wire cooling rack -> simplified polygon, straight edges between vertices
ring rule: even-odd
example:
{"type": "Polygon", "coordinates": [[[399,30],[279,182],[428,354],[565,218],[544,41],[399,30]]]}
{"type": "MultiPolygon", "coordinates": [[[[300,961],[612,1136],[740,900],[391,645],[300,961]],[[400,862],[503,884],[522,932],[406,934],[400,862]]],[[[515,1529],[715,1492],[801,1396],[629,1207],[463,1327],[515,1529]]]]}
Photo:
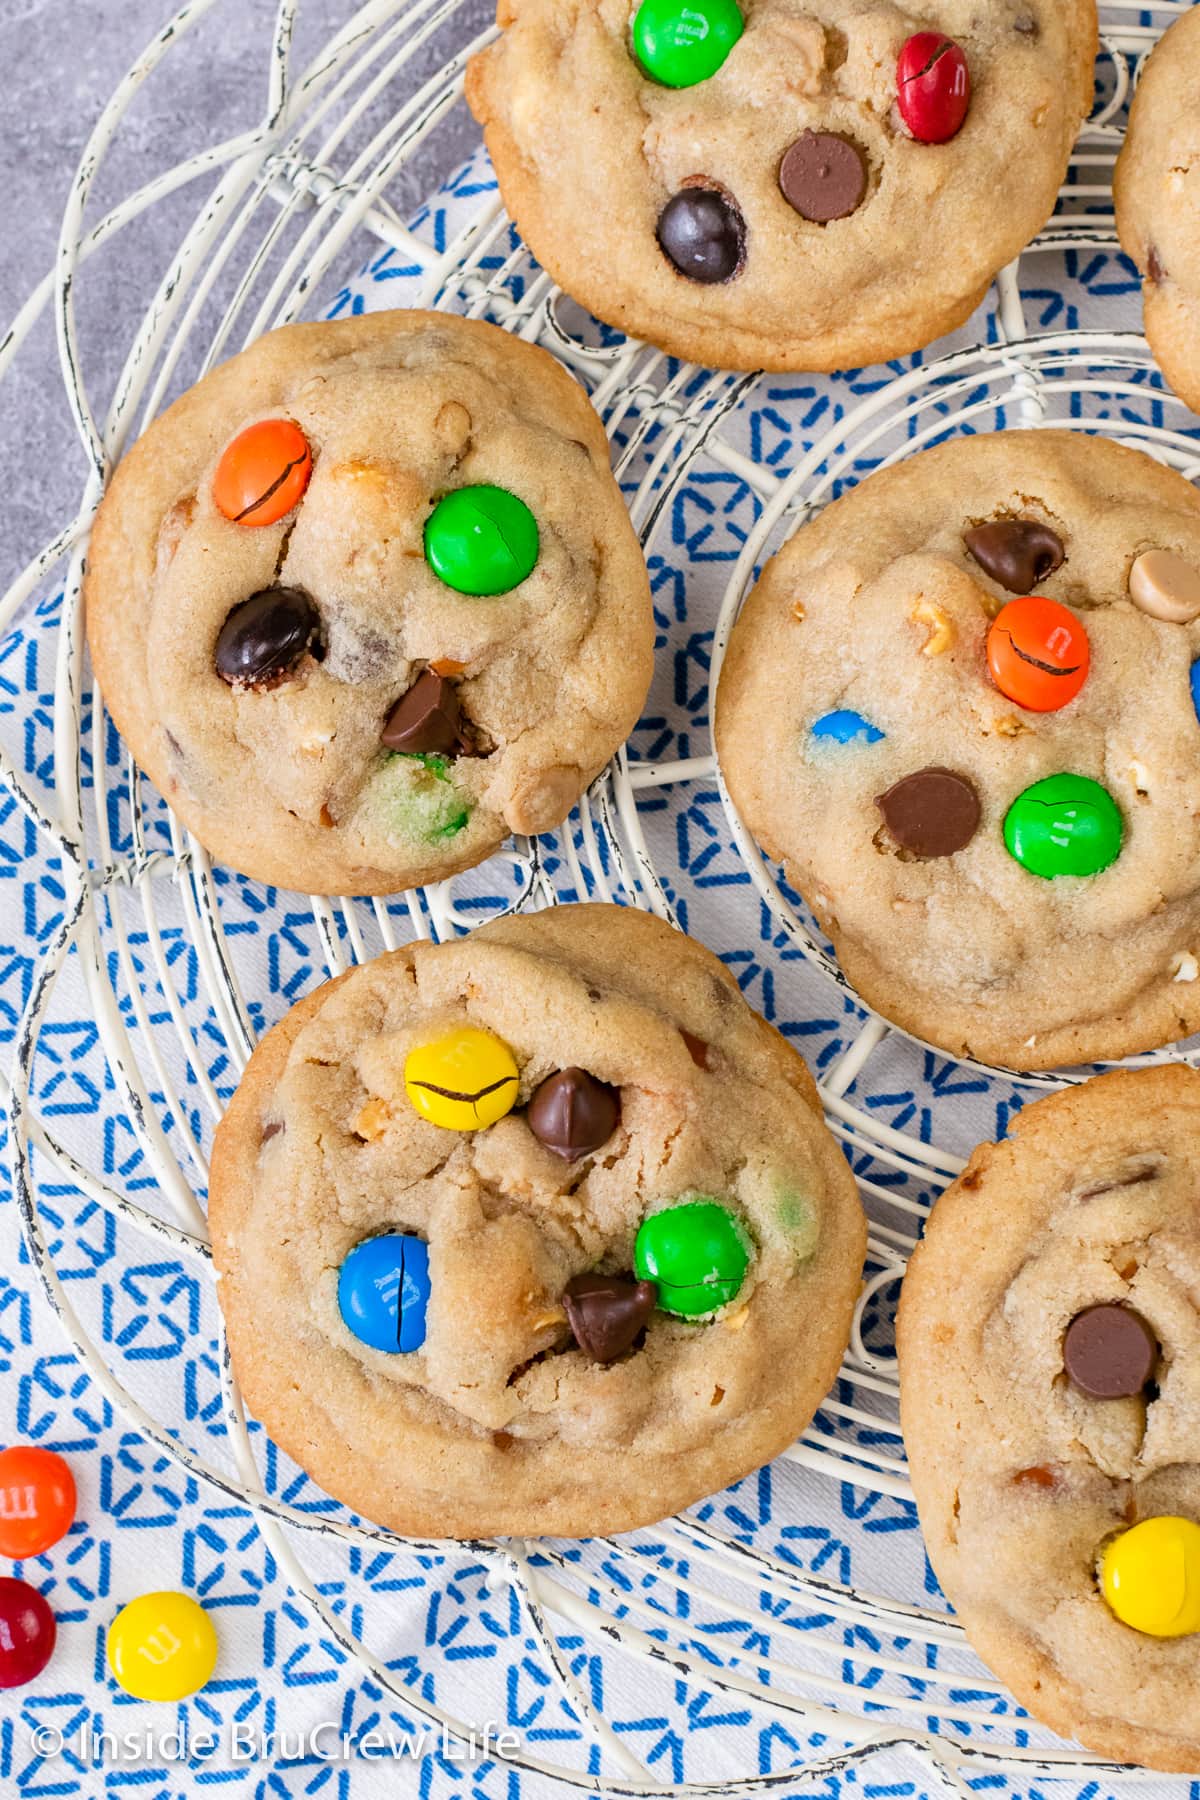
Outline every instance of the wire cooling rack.
{"type": "Polygon", "coordinates": [[[52,587],[25,629],[53,662],[52,754],[22,757],[42,699],[25,696],[0,747],[0,775],[54,858],[59,923],[44,933],[6,1090],[15,1188],[30,1255],[74,1348],[102,1393],[170,1462],[251,1512],[277,1565],[327,1637],[404,1711],[469,1740],[490,1699],[479,1665],[467,1663],[454,1707],[435,1702],[383,1641],[379,1608],[332,1603],[331,1568],[352,1587],[373,1555],[455,1581],[465,1554],[485,1574],[478,1601],[516,1608],[518,1631],[578,1725],[573,1760],[523,1748],[493,1761],[613,1795],[738,1793],[818,1783],[884,1751],[912,1751],[934,1785],[964,1795],[968,1781],[1138,1780],[1034,1727],[976,1659],[930,1583],[917,1541],[899,1431],[890,1325],[899,1278],[930,1202],[960,1168],[970,1141],[941,1145],[926,1108],[888,1115],[897,1070],[921,1061],[934,1085],[957,1072],[997,1130],[1026,1091],[1081,1078],[1080,1070],[1022,1078],[921,1048],[857,1002],[800,902],[753,845],[728,797],[708,739],[665,755],[620,753],[559,834],[513,844],[479,871],[396,899],[285,904],[280,942],[315,934],[326,969],[273,972],[274,1017],[314,979],[417,935],[445,939],[495,911],[585,897],[614,899],[677,918],[690,795],[716,790],[728,827],[727,876],[745,910],[761,908],[770,982],[811,964],[841,988],[819,1066],[826,1117],[854,1165],[871,1218],[870,1264],[840,1380],[812,1426],[770,1472],[655,1530],[585,1545],[412,1543],[359,1522],[303,1483],[247,1420],[222,1347],[202,1200],[211,1130],[268,1017],[246,944],[248,919],[281,899],[214,867],[127,761],[85,682],[79,590],[89,528],[109,471],[126,444],[180,387],[269,327],[315,311],[332,273],[376,253],[406,272],[405,300],[488,318],[551,349],[584,381],[605,424],[661,603],[675,506],[688,484],[731,482],[744,511],[713,619],[710,696],[738,608],[762,561],[796,525],[864,473],[958,432],[1020,425],[1098,430],[1134,443],[1195,478],[1200,447],[1137,334],[1107,330],[1102,316],[1030,335],[1026,295],[1055,280],[1047,259],[1114,249],[1109,177],[1137,64],[1182,5],[1104,5],[1098,108],[1081,136],[1056,215],[947,355],[898,365],[805,424],[803,453],[777,459],[760,442],[764,409],[804,407],[804,382],[698,370],[595,326],[531,263],[486,181],[445,232],[405,225],[388,190],[460,97],[465,63],[494,33],[457,45],[461,0],[378,0],[362,7],[302,73],[290,68],[298,0],[279,5],[262,123],[156,177],[93,226],[84,220],[95,175],[141,85],[219,0],[186,5],[130,71],[93,132],[63,218],[57,263],[0,345],[0,377],[45,309],[54,314],[67,402],[91,466],[76,513],[0,602],[0,633],[52,587]],[[148,1398],[136,1353],[73,1297],[55,1199],[76,1192],[111,1226],[131,1268],[150,1246],[198,1272],[215,1350],[211,1406],[148,1398]],[[76,294],[92,254],[202,176],[215,177],[134,330],[111,404],[93,402],[76,316],[76,294]],[[685,1682],[730,1707],[727,1766],[698,1782],[649,1768],[621,1727],[621,1693],[685,1682]],[[108,1073],[81,1127],[32,1102],[60,1011],[94,1020],[108,1073]],[[853,1569],[809,1554],[811,1522],[840,1512],[878,1527],[853,1569]],[[445,40],[453,50],[434,78],[417,85],[411,63],[445,40]]]}

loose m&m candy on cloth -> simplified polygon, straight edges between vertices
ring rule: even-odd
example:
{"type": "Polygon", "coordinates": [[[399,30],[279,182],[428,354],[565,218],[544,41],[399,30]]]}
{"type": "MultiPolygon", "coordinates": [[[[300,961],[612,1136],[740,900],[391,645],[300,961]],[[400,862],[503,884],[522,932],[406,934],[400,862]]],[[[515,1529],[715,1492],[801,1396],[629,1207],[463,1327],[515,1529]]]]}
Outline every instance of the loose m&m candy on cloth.
{"type": "Polygon", "coordinates": [[[431,1291],[428,1244],[408,1233],[384,1233],[358,1243],[341,1264],[338,1283],[339,1310],[346,1326],[362,1343],[386,1353],[409,1353],[420,1349],[425,1339],[428,1303],[431,1291]]]}
{"type": "Polygon", "coordinates": [[[1117,1619],[1132,1629],[1156,1638],[1174,1638],[1200,1633],[1200,1525],[1186,1517],[1160,1516],[1147,1519],[1111,1539],[1102,1552],[1100,1574],[1104,1596],[1117,1619]]]}
{"type": "Polygon", "coordinates": [[[0,1577],[0,1688],[16,1688],[32,1681],[47,1665],[55,1647],[57,1628],[53,1612],[44,1596],[29,1584],[12,1577],[0,1577]]]}
{"type": "Polygon", "coordinates": [[[471,1131],[492,1125],[511,1111],[516,1099],[519,1078],[516,1062],[509,1047],[493,1033],[473,1026],[456,1027],[429,1043],[415,1047],[406,1058],[404,1076],[406,1093],[415,1110],[432,1124],[449,1130],[471,1131]]]}
{"type": "Polygon", "coordinates": [[[474,597],[490,597],[511,591],[529,576],[537,562],[540,544],[538,525],[529,507],[513,493],[488,483],[454,489],[438,501],[424,528],[425,559],[438,578],[453,590],[474,597]]]}
{"type": "Polygon", "coordinates": [[[632,37],[635,54],[644,69],[662,85],[685,89],[709,78],[718,71],[743,32],[743,18],[735,0],[653,0],[643,0],[633,21],[632,37]]]}
{"type": "Polygon", "coordinates": [[[635,1273],[639,1281],[657,1283],[660,1309],[685,1317],[702,1317],[714,1312],[735,1298],[745,1279],[754,1245],[743,1225],[728,1208],[704,1196],[694,1196],[646,1217],[635,1239],[635,1273]]]}
{"type": "Polygon", "coordinates": [[[218,1654],[217,1634],[209,1616],[193,1597],[177,1591],[156,1591],[137,1597],[120,1611],[108,1631],[106,1649],[108,1665],[119,1686],[135,1699],[174,1702],[185,1699],[205,1686],[213,1674],[218,1654]]]}
{"type": "Polygon", "coordinates": [[[292,421],[283,417],[258,421],[239,433],[226,447],[218,463],[212,486],[214,503],[228,521],[258,528],[277,522],[298,504],[308,485],[312,470],[311,450],[303,431],[292,421]]]}
{"type": "Polygon", "coordinates": [[[0,1554],[15,1560],[38,1556],[60,1541],[75,1520],[76,1490],[71,1470],[63,1458],[48,1449],[27,1445],[12,1445],[0,1453],[0,1554]]]}
{"type": "Polygon", "coordinates": [[[987,638],[988,667],[995,685],[1005,696],[1026,710],[1040,712],[1058,711],[1076,697],[1086,681],[1090,664],[1090,645],[1085,626],[1068,608],[1045,596],[1026,596],[1006,603],[990,627],[987,638]]]}
{"type": "Polygon", "coordinates": [[[1068,876],[1086,877],[1100,873],[1116,860],[1122,847],[1124,828],[1121,812],[1107,790],[1091,778],[1064,772],[1036,782],[1019,794],[1006,815],[1003,830],[1008,853],[1029,872],[1046,879],[1068,876]]]}

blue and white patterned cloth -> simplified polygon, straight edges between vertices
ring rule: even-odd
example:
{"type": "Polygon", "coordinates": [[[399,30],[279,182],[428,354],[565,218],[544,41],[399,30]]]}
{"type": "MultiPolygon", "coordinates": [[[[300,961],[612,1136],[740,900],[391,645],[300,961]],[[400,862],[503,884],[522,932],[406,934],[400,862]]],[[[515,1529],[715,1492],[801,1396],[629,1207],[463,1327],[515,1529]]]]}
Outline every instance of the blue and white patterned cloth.
{"type": "MultiPolygon", "coordinates": [[[[18,1572],[49,1595],[59,1618],[58,1652],[42,1679],[10,1697],[0,1716],[0,1791],[25,1796],[321,1796],[336,1800],[407,1792],[514,1800],[552,1793],[547,1778],[432,1752],[418,1764],[329,1756],[338,1736],[418,1730],[423,1723],[338,1652],[292,1592],[247,1509],[187,1474],[122,1419],[71,1354],[31,1266],[6,1178],[0,1214],[0,1438],[47,1444],[69,1457],[80,1488],[79,1519],[66,1541],[18,1572]],[[209,1608],[222,1642],[215,1680],[179,1709],[140,1705],[119,1693],[104,1670],[104,1633],[119,1605],[158,1587],[190,1590],[209,1608]],[[88,1770],[75,1748],[83,1722],[108,1731],[161,1731],[177,1719],[223,1740],[211,1759],[178,1766],[157,1755],[88,1770]],[[61,1754],[39,1756],[31,1738],[39,1726],[70,1740],[61,1754]],[[233,1761],[232,1727],[249,1748],[283,1731],[289,1741],[233,1761]],[[326,1735],[296,1755],[296,1739],[320,1723],[326,1735]]],[[[441,1559],[296,1540],[326,1602],[425,1702],[517,1734],[530,1755],[617,1775],[557,1682],[512,1590],[467,1552],[441,1559]]],[[[740,1587],[715,1611],[652,1579],[647,1590],[678,1641],[692,1633],[694,1670],[683,1674],[633,1660],[595,1636],[558,1622],[564,1658],[586,1698],[656,1781],[718,1781],[785,1769],[835,1742],[705,1682],[703,1664],[738,1655],[760,1676],[773,1656],[794,1660],[793,1610],[768,1593],[740,1587]]],[[[220,1463],[226,1455],[213,1291],[202,1264],[113,1218],[36,1157],[42,1217],[62,1286],[103,1357],[152,1416],[198,1453],[220,1463]]],[[[724,955],[749,999],[801,1049],[817,1073],[828,1070],[863,1022],[851,998],[799,955],[755,894],[709,777],[643,793],[642,825],[680,922],[724,955]]],[[[659,639],[654,686],[630,755],[655,762],[707,754],[707,674],[717,602],[760,503],[738,472],[701,459],[677,489],[652,541],[650,562],[659,639]]],[[[910,1501],[779,1464],[696,1511],[720,1531],[814,1574],[937,1605],[910,1501]]],[[[165,1217],[154,1172],[118,1103],[76,957],[65,967],[34,1069],[34,1106],[43,1123],[109,1184],[165,1217]]],[[[878,1122],[957,1152],[1000,1132],[1028,1089],[974,1072],[892,1035],[876,1051],[850,1096],[878,1122]]],[[[309,901],[219,873],[223,914],[254,1029],[263,1030],[325,975],[325,955],[309,901]]],[[[0,1022],[10,1044],[43,954],[62,919],[64,887],[59,863],[7,797],[0,804],[0,1022]]],[[[821,432],[910,362],[860,375],[764,379],[740,412],[734,434],[755,462],[786,473],[821,432]]],[[[54,806],[51,736],[58,599],[48,597],[0,646],[0,728],[31,788],[54,806]]],[[[1103,248],[1038,254],[1022,275],[1030,331],[1138,327],[1137,286],[1128,263],[1103,248]]],[[[145,985],[149,1032],[131,1002],[111,924],[102,943],[134,1041],[164,1045],[164,1076],[150,1096],[178,1153],[185,1125],[206,1146],[212,1134],[195,1073],[171,1045],[143,914],[131,895],[113,894],[134,969],[145,985]]],[[[158,883],[166,965],[206,1074],[224,1101],[236,1080],[174,887],[158,883]]],[[[933,1790],[933,1774],[903,1750],[781,1791],[916,1796],[933,1790]]],[[[454,177],[413,223],[420,237],[442,248],[494,184],[482,155],[454,177]]],[[[377,255],[336,299],[336,314],[406,303],[420,271],[395,250],[377,255]]],[[[97,755],[109,789],[103,809],[116,857],[131,852],[124,752],[109,726],[97,755]]],[[[864,1688],[921,1698],[921,1682],[871,1669],[881,1641],[847,1624],[843,1658],[864,1688]]],[[[255,1434],[269,1490],[299,1509],[328,1512],[331,1503],[255,1434]]],[[[567,1560],[591,1569],[597,1593],[631,1593],[630,1558],[570,1551],[567,1560]]],[[[691,1577],[684,1539],[642,1533],[647,1565],[691,1577]]],[[[467,890],[479,918],[511,899],[511,875],[483,872],[467,890]]],[[[922,1201],[933,1195],[856,1149],[855,1170],[922,1201]]],[[[967,1783],[997,1795],[1055,1792],[1054,1785],[967,1772],[967,1783]]],[[[965,1679],[953,1700],[1002,1717],[1011,1707],[965,1679]]],[[[1154,1781],[1139,1790],[1158,1800],[1200,1800],[1200,1783],[1154,1781]]],[[[953,343],[998,340],[993,299],[953,343]]],[[[1112,1790],[1104,1777],[1063,1782],[1057,1793],[1090,1800],[1112,1790]]],[[[168,848],[164,816],[150,808],[148,848],[168,848]]],[[[857,1441],[898,1455],[895,1438],[861,1428],[857,1441]]],[[[1161,417],[1161,401],[1148,386],[1145,416],[1161,417]]],[[[569,889],[552,848],[548,863],[564,895],[569,889]]],[[[937,1702],[913,1722],[937,1728],[937,1702]]],[[[827,1414],[821,1430],[850,1430],[827,1414]]]]}

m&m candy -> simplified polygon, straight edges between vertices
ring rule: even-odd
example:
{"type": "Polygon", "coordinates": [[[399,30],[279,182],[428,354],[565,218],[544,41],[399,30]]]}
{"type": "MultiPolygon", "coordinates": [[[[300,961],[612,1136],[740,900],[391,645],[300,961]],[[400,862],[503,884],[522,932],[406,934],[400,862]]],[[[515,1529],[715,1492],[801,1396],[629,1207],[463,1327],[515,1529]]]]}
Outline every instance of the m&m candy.
{"type": "Polygon", "coordinates": [[[218,510],[232,522],[257,527],[276,523],[297,505],[307,487],[312,471],[312,456],[306,437],[294,422],[285,418],[263,419],[241,431],[226,447],[218,463],[212,486],[213,498],[218,510]]]}
{"type": "Polygon", "coordinates": [[[969,108],[971,93],[970,71],[962,48],[942,33],[927,31],[911,35],[902,46],[896,68],[897,104],[903,122],[914,139],[925,144],[939,144],[949,140],[960,130],[969,108]]]}
{"type": "Polygon", "coordinates": [[[632,33],[635,54],[647,72],[664,85],[674,88],[688,88],[711,77],[722,65],[743,31],[743,18],[735,0],[652,0],[643,0],[634,18],[632,33]]]}
{"type": "Polygon", "coordinates": [[[748,1233],[729,1208],[701,1195],[649,1215],[639,1228],[635,1242],[634,1262],[637,1279],[657,1283],[660,1308],[686,1318],[708,1315],[735,1298],[744,1281],[753,1247],[748,1233]]]}
{"type": "Polygon", "coordinates": [[[405,1062],[404,1077],[406,1093],[415,1110],[430,1123],[448,1130],[471,1131],[492,1125],[512,1110],[518,1091],[518,1069],[510,1048],[495,1034],[477,1027],[459,1026],[409,1052],[405,1062]]]}
{"type": "Polygon", "coordinates": [[[482,484],[455,489],[439,500],[425,526],[424,540],[426,560],[440,580],[456,591],[473,596],[493,596],[507,592],[526,579],[537,562],[540,541],[537,523],[529,507],[520,498],[497,486],[482,484]]]}
{"type": "Polygon", "coordinates": [[[212,1676],[219,1651],[216,1630],[205,1610],[190,1596],[176,1591],[157,1591],[135,1598],[120,1611],[108,1631],[106,1649],[108,1665],[119,1686],[134,1698],[152,1701],[178,1702],[203,1688],[212,1676]]]}
{"type": "Polygon", "coordinates": [[[1014,859],[1032,874],[1049,879],[1065,876],[1093,876],[1108,867],[1120,854],[1124,830],[1121,812],[1107,790],[1090,778],[1069,772],[1044,778],[1023,791],[1008,810],[1003,827],[1005,846],[1014,859]]]}
{"type": "Polygon", "coordinates": [[[427,1311],[431,1291],[428,1244],[408,1233],[385,1233],[362,1241],[351,1250],[341,1265],[338,1283],[339,1311],[348,1329],[362,1342],[385,1353],[408,1353],[418,1350],[425,1340],[427,1311]]]}
{"type": "Polygon", "coordinates": [[[21,1687],[35,1678],[47,1666],[55,1646],[57,1630],[53,1612],[44,1596],[28,1584],[12,1577],[0,1577],[0,1688],[21,1687]]]}
{"type": "Polygon", "coordinates": [[[1089,639],[1083,623],[1062,604],[1043,596],[1026,596],[1007,603],[993,621],[987,636],[988,665],[994,683],[1005,696],[1028,711],[1049,712],[1064,707],[1081,691],[1088,674],[1090,659],[1089,639]]]}
{"type": "Polygon", "coordinates": [[[1190,685],[1193,707],[1196,713],[1198,722],[1200,722],[1200,658],[1192,662],[1190,670],[1190,685]]]}
{"type": "Polygon", "coordinates": [[[815,720],[811,727],[812,736],[819,740],[825,740],[844,745],[860,737],[869,745],[883,740],[886,734],[853,709],[838,709],[823,715],[815,720]]]}
{"type": "Polygon", "coordinates": [[[12,1445],[0,1453],[0,1554],[16,1560],[40,1555],[63,1537],[75,1518],[76,1488],[69,1466],[61,1456],[47,1449],[26,1445],[12,1445]]]}
{"type": "Polygon", "coordinates": [[[1102,1553],[1100,1574],[1104,1596],[1117,1619],[1132,1629],[1157,1638],[1175,1638],[1200,1632],[1200,1525],[1185,1517],[1159,1516],[1145,1520],[1111,1539],[1102,1553]]]}

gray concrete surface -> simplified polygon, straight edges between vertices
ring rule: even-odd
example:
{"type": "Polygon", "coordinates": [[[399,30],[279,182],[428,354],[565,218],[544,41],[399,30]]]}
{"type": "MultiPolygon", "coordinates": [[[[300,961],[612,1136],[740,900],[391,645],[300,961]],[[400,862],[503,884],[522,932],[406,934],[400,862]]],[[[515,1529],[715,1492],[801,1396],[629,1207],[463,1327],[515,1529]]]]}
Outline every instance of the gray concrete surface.
{"type": "MultiPolygon", "coordinates": [[[[4,82],[0,111],[0,326],[5,327],[53,262],[62,210],[89,133],[125,71],[172,15],[172,0],[0,0],[0,63],[4,82]]],[[[208,144],[217,143],[256,122],[265,103],[268,45],[278,0],[216,0],[208,14],[174,46],[137,95],[98,176],[87,220],[93,222],[155,174],[208,144]]],[[[87,466],[63,400],[52,319],[45,315],[0,386],[0,590],[75,509],[87,466]]],[[[77,293],[83,360],[95,409],[106,405],[131,336],[186,225],[212,182],[210,175],[160,206],[93,258],[79,280],[77,293]]],[[[479,134],[460,107],[388,192],[402,214],[467,153],[479,134]]],[[[377,128],[400,99],[484,24],[493,11],[488,0],[465,0],[452,21],[379,100],[364,129],[377,128]]],[[[321,46],[356,10],[355,0],[300,0],[293,69],[305,68],[321,46]]]]}

